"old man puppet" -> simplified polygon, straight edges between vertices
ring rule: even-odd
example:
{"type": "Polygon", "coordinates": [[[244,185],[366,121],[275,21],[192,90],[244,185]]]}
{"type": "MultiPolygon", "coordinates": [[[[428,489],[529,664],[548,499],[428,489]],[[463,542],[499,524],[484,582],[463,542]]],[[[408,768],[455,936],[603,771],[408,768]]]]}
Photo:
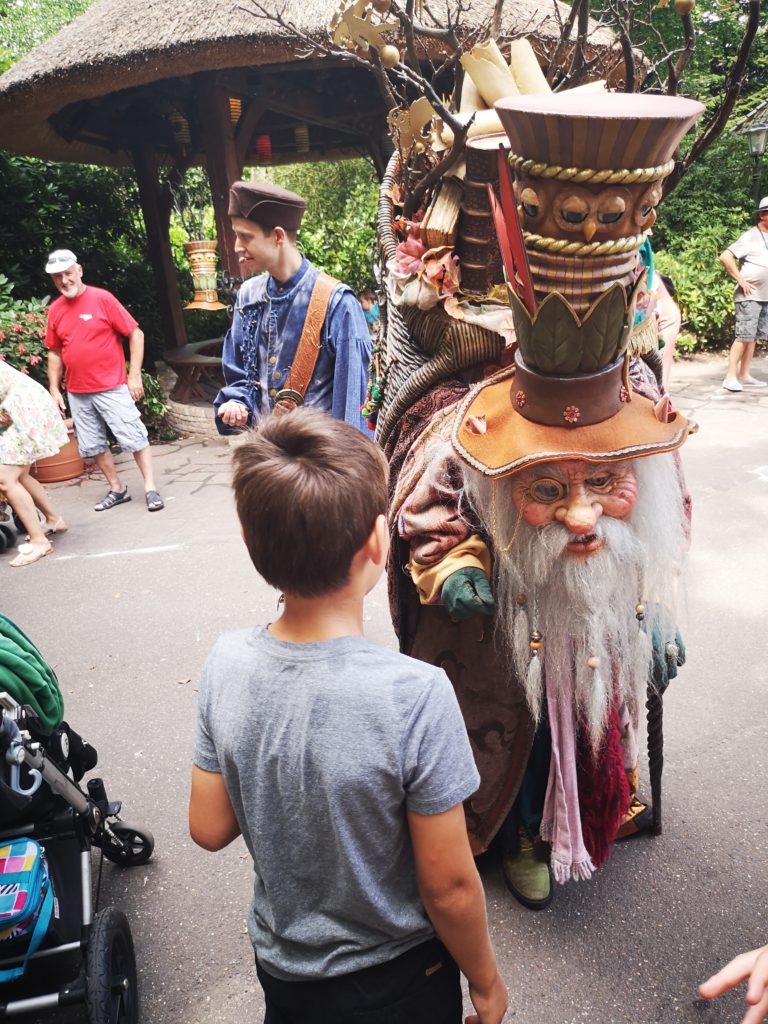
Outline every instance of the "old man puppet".
{"type": "Polygon", "coordinates": [[[661,396],[657,378],[644,360],[630,357],[639,295],[647,284],[639,251],[649,234],[676,146],[704,108],[691,100],[608,94],[585,101],[568,93],[514,97],[495,104],[506,133],[509,166],[515,171],[513,213],[497,222],[503,254],[518,231],[518,255],[504,256],[517,344],[511,364],[471,387],[458,375],[438,382],[410,407],[386,441],[392,472],[390,597],[403,651],[444,668],[455,686],[483,782],[464,808],[474,852],[483,852],[499,834],[506,885],[525,907],[543,909],[552,899],[552,881],[587,879],[607,859],[612,841],[647,828],[650,811],[637,795],[638,737],[647,685],[663,688],[685,658],[676,623],[677,587],[687,545],[689,510],[677,452],[694,427],[661,396]]]}

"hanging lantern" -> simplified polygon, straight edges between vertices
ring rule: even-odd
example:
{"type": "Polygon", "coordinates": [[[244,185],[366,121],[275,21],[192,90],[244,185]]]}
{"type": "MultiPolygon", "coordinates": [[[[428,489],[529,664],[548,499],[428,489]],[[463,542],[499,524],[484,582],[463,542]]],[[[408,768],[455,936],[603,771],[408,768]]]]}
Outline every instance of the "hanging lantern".
{"type": "Polygon", "coordinates": [[[297,153],[308,153],[310,150],[309,126],[305,124],[297,124],[294,129],[295,148],[297,153]]]}
{"type": "Polygon", "coordinates": [[[232,125],[236,126],[242,114],[242,103],[241,99],[234,97],[229,97],[228,103],[229,101],[230,118],[232,125]]]}
{"type": "Polygon", "coordinates": [[[217,240],[196,240],[184,243],[184,248],[189,261],[193,280],[194,293],[193,300],[183,308],[189,309],[198,309],[215,310],[227,308],[219,300],[217,292],[216,257],[217,240]]]}
{"type": "Polygon", "coordinates": [[[270,163],[272,159],[272,147],[270,135],[263,134],[256,137],[255,142],[257,161],[260,163],[270,163]]]}
{"type": "Polygon", "coordinates": [[[185,115],[179,111],[174,109],[169,113],[168,118],[170,122],[175,142],[181,146],[191,146],[191,135],[189,123],[185,115]]]}

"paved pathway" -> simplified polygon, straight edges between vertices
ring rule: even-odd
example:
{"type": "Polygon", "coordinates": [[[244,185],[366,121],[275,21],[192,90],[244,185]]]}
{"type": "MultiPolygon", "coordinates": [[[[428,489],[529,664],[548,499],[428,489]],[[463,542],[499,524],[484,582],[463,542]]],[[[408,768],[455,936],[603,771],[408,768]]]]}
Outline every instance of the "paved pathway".
{"type": "MultiPolygon", "coordinates": [[[[766,695],[768,587],[768,393],[733,395],[722,390],[723,360],[697,359],[677,365],[672,386],[679,405],[700,421],[701,432],[686,445],[684,461],[695,504],[688,619],[684,627],[690,661],[670,691],[666,704],[665,835],[622,845],[595,880],[559,890],[550,910],[532,915],[507,897],[496,862],[482,865],[494,940],[513,1002],[509,1020],[531,1024],[601,1024],[739,1021],[740,996],[733,995],[714,1009],[695,1000],[695,983],[737,951],[768,940],[768,826],[766,695]]],[[[261,1021],[262,1003],[244,927],[252,871],[241,842],[214,856],[198,850],[186,836],[186,804],[197,677],[206,653],[220,631],[272,618],[278,597],[254,574],[238,534],[229,491],[228,449],[224,443],[187,440],[155,449],[159,484],[168,508],[148,515],[130,458],[121,457],[135,500],[102,515],[90,511],[105,489],[96,478],[54,487],[56,499],[72,529],[56,540],[56,554],[25,570],[11,570],[0,555],[2,608],[35,639],[58,673],[71,721],[100,749],[100,769],[112,795],[125,800],[125,818],[149,825],[157,839],[156,855],[148,866],[132,870],[105,867],[103,899],[124,907],[132,923],[141,974],[144,1024],[230,1024],[261,1021]]],[[[372,639],[394,645],[382,586],[366,604],[367,628],[372,639]]],[[[84,1019],[69,1010],[52,1018],[62,1024],[84,1019]]],[[[768,380],[768,359],[761,359],[755,369],[768,380]]]]}

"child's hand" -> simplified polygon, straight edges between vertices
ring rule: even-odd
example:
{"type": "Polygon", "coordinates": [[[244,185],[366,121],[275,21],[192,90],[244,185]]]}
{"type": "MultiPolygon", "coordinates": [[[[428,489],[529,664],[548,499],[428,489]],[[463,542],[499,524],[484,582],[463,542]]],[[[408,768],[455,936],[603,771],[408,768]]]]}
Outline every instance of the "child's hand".
{"type": "Polygon", "coordinates": [[[722,969],[699,986],[699,992],[702,997],[711,999],[734,987],[744,979],[749,978],[746,995],[746,1002],[751,1005],[741,1024],[760,1024],[768,1015],[768,945],[736,957],[722,969]]]}
{"type": "Polygon", "coordinates": [[[471,985],[469,987],[469,994],[473,1005],[477,1013],[466,1017],[465,1024],[499,1024],[505,1016],[508,1005],[508,991],[498,972],[488,991],[480,991],[471,985]]]}

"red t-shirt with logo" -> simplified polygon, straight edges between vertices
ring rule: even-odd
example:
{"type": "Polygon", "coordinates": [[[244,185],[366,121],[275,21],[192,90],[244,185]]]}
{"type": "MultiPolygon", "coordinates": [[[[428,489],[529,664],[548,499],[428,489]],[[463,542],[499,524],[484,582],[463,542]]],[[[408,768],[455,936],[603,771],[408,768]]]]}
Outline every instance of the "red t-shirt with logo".
{"type": "Polygon", "coordinates": [[[129,336],[138,323],[112,294],[105,290],[87,285],[84,291],[73,300],[60,295],[49,307],[45,345],[60,352],[65,368],[67,390],[76,393],[89,393],[110,390],[127,383],[125,357],[121,336],[129,336]]]}

